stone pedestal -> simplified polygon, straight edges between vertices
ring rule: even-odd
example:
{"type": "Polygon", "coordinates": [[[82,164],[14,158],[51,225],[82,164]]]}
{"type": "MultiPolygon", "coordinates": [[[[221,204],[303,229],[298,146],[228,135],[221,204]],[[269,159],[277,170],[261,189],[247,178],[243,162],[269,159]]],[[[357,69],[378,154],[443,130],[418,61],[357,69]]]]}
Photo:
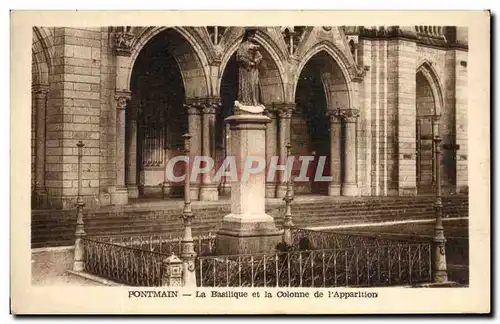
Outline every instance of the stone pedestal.
{"type": "Polygon", "coordinates": [[[282,232],[276,228],[273,217],[265,213],[265,167],[259,172],[250,174],[246,180],[242,178],[247,157],[260,158],[265,162],[265,149],[266,145],[265,136],[266,125],[270,120],[267,116],[256,114],[238,114],[227,118],[226,122],[230,124],[232,137],[232,150],[231,155],[235,156],[238,179],[231,179],[231,213],[225,216],[217,235],[217,253],[222,255],[267,252],[274,251],[281,240],[282,232]]]}
{"type": "Polygon", "coordinates": [[[128,197],[132,199],[137,199],[139,197],[139,193],[138,186],[136,185],[127,185],[127,189],[126,187],[128,193],[128,197]]]}
{"type": "Polygon", "coordinates": [[[128,204],[128,191],[126,187],[118,186],[114,186],[116,187],[111,187],[109,188],[110,198],[111,205],[124,205],[128,204]]]}

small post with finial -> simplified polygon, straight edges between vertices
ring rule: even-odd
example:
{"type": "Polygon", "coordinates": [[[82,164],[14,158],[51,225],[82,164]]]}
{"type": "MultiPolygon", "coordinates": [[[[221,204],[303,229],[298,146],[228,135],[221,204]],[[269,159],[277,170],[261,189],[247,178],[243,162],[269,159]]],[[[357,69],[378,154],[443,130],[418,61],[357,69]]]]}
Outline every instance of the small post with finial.
{"type": "Polygon", "coordinates": [[[190,191],[190,163],[189,159],[190,153],[190,144],[191,134],[183,134],[184,142],[184,149],[186,160],[185,185],[184,186],[184,208],[181,216],[183,220],[184,230],[182,241],[181,256],[183,264],[183,285],[188,286],[195,287],[196,285],[195,262],[196,254],[194,250],[194,245],[192,235],[191,223],[194,216],[191,208],[190,191]]]}
{"type": "MultiPolygon", "coordinates": [[[[285,212],[283,228],[284,229],[283,236],[283,242],[289,246],[293,244],[291,230],[293,226],[291,208],[291,204],[293,200],[293,186],[291,170],[290,169],[289,177],[287,182],[286,193],[285,197],[283,199],[285,202],[285,212]]],[[[287,159],[291,154],[291,144],[287,142],[286,146],[287,153],[287,159]]]]}
{"type": "Polygon", "coordinates": [[[436,218],[434,230],[434,236],[433,241],[434,245],[433,250],[434,254],[433,275],[433,282],[438,283],[443,283],[448,281],[446,258],[445,245],[446,240],[444,235],[444,231],[442,217],[442,210],[443,208],[441,190],[441,181],[440,160],[441,150],[440,145],[442,140],[438,134],[433,138],[435,150],[435,157],[436,189],[436,193],[435,208],[436,218]]]}
{"type": "Polygon", "coordinates": [[[84,248],[82,238],[86,235],[84,227],[83,214],[83,208],[85,204],[82,197],[82,169],[81,165],[82,159],[82,150],[84,146],[83,142],[81,140],[76,144],[78,148],[78,183],[77,200],[75,205],[77,208],[77,218],[75,236],[75,245],[74,256],[73,271],[78,272],[83,271],[84,267],[84,248]]]}

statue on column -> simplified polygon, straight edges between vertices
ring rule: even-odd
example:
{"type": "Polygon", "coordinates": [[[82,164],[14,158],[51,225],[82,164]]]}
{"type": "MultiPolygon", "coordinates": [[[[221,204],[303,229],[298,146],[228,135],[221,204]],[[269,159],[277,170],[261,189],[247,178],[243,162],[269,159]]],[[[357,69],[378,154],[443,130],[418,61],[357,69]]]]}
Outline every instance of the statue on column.
{"type": "Polygon", "coordinates": [[[239,47],[236,54],[236,58],[239,65],[239,84],[237,101],[235,103],[235,109],[251,113],[263,113],[265,107],[259,103],[259,73],[258,69],[263,57],[259,50],[261,45],[256,44],[255,39],[256,28],[246,28],[242,42],[239,47]]]}

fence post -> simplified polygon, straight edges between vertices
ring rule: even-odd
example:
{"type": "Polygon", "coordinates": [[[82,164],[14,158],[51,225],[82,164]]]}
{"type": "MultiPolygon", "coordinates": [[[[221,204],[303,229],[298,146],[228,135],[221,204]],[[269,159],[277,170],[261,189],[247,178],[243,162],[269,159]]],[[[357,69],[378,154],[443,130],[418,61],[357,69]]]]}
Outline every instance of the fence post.
{"type": "MultiPolygon", "coordinates": [[[[293,245],[293,240],[291,230],[293,226],[291,208],[291,203],[293,199],[292,175],[290,171],[290,177],[287,182],[286,193],[285,197],[283,199],[285,202],[285,211],[283,227],[284,231],[283,232],[283,242],[288,246],[293,245]]],[[[286,146],[287,152],[287,157],[290,157],[291,153],[291,144],[287,142],[286,146]]]]}
{"type": "Polygon", "coordinates": [[[161,281],[162,286],[177,287],[183,286],[183,279],[182,262],[172,251],[172,255],[162,260],[162,264],[163,270],[162,283],[161,281]]]}
{"type": "Polygon", "coordinates": [[[82,239],[86,234],[84,229],[83,212],[83,208],[85,204],[81,195],[82,183],[82,170],[81,166],[83,142],[81,140],[76,144],[78,148],[78,182],[77,201],[75,205],[77,208],[77,217],[75,235],[75,243],[74,256],[73,271],[78,272],[83,271],[84,267],[84,247],[82,239]]]}
{"type": "MultiPolygon", "coordinates": [[[[440,160],[441,150],[440,151],[441,138],[437,134],[434,138],[435,156],[436,161],[435,165],[436,181],[436,193],[435,208],[436,218],[433,241],[434,245],[434,251],[433,278],[433,282],[438,283],[443,283],[448,281],[445,247],[446,240],[444,234],[444,230],[442,220],[442,209],[443,209],[441,193],[441,181],[440,160]]],[[[437,117],[432,121],[437,123],[437,117]]]]}
{"type": "Polygon", "coordinates": [[[185,155],[188,159],[186,163],[186,174],[184,190],[184,208],[181,216],[183,220],[184,228],[184,232],[181,244],[181,257],[183,265],[183,269],[182,273],[183,279],[183,285],[189,287],[196,287],[197,285],[196,281],[195,266],[196,253],[194,250],[194,245],[192,236],[191,225],[192,219],[195,218],[191,208],[190,191],[190,164],[189,160],[190,152],[190,142],[191,134],[183,134],[184,139],[185,155]]]}

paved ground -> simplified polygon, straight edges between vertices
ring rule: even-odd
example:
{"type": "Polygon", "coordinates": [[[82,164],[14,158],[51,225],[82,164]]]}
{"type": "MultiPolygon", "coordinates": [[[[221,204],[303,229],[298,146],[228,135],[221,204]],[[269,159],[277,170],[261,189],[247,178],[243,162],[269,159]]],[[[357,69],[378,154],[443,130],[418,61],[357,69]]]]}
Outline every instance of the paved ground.
{"type": "MultiPolygon", "coordinates": [[[[449,279],[464,284],[468,284],[469,278],[469,264],[468,231],[468,219],[450,220],[444,219],[443,224],[446,240],[446,250],[447,264],[449,272],[449,279]]],[[[434,223],[410,223],[406,224],[400,224],[380,226],[376,226],[336,229],[331,231],[340,232],[345,232],[355,234],[366,234],[375,235],[383,237],[398,237],[406,239],[410,239],[414,238],[421,239],[427,239],[431,240],[433,236],[434,223]]]]}
{"type": "Polygon", "coordinates": [[[73,250],[67,249],[63,250],[59,249],[54,249],[47,251],[36,251],[32,252],[32,258],[31,262],[32,270],[32,285],[49,286],[91,286],[102,285],[96,282],[71,275],[70,275],[65,271],[71,269],[73,256],[73,250]]]}

